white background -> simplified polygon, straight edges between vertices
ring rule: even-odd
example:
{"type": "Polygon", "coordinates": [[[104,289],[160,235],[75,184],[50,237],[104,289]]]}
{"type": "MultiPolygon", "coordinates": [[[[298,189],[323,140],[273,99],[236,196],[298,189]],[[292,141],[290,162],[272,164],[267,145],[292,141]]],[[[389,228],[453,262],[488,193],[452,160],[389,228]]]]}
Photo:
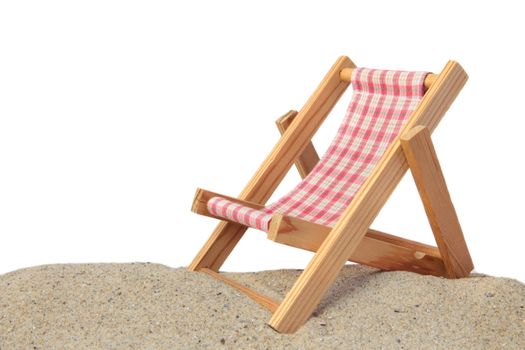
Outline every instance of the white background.
{"type": "MultiPolygon", "coordinates": [[[[349,55],[358,65],[375,68],[440,71],[449,58],[461,62],[471,78],[436,131],[433,138],[478,272],[525,280],[524,235],[524,100],[523,37],[525,29],[520,2],[470,3],[439,1],[431,5],[426,2],[320,2],[316,5],[299,2],[262,2],[258,5],[227,1],[204,2],[144,1],[17,1],[0,3],[0,273],[39,264],[59,263],[151,261],[175,267],[187,265],[212,231],[216,221],[189,212],[196,186],[234,196],[238,194],[279,138],[273,121],[288,110],[300,108],[339,55],[349,55]]],[[[312,254],[270,242],[261,231],[249,231],[222,269],[227,270],[257,270],[305,266],[312,254]]],[[[408,174],[372,227],[410,238],[432,243],[432,236],[412,179],[408,174]]],[[[325,149],[344,113],[350,94],[345,94],[313,141],[321,152],[325,149]]],[[[276,195],[282,194],[300,179],[293,168],[276,195]]]]}

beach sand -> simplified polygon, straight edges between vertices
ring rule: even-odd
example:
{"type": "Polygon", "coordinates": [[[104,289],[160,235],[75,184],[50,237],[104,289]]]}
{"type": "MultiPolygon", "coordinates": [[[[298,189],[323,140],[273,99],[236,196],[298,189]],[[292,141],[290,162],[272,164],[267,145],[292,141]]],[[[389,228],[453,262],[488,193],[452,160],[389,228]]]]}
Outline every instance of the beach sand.
{"type": "MultiPolygon", "coordinates": [[[[236,290],[204,274],[147,263],[127,264],[73,264],[40,266],[19,270],[0,276],[0,349],[200,349],[369,349],[493,349],[498,348],[525,349],[525,285],[512,279],[478,276],[457,280],[451,280],[402,272],[384,272],[358,265],[347,265],[308,322],[296,334],[286,335],[277,333],[266,324],[270,317],[270,313],[236,290]]],[[[281,300],[300,272],[295,269],[250,273],[233,273],[228,275],[268,296],[281,300]]]]}

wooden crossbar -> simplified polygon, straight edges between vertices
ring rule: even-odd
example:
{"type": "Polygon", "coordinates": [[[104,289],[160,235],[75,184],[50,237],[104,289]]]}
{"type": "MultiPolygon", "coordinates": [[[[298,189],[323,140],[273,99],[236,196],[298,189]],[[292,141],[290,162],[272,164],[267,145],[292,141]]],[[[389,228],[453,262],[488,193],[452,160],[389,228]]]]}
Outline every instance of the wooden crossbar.
{"type": "MultiPolygon", "coordinates": [[[[385,270],[396,270],[409,271],[427,275],[442,276],[447,275],[439,250],[435,247],[374,230],[369,229],[354,252],[347,259],[354,262],[385,270]]],[[[276,242],[306,250],[316,252],[333,228],[309,222],[298,218],[275,214],[272,218],[268,234],[268,238],[276,242]]]]}
{"type": "Polygon", "coordinates": [[[212,270],[207,268],[202,268],[197,271],[205,273],[235,288],[243,293],[253,300],[273,313],[278,307],[279,303],[273,299],[267,296],[263,295],[244,285],[232,279],[226,277],[218,272],[212,270]]]}

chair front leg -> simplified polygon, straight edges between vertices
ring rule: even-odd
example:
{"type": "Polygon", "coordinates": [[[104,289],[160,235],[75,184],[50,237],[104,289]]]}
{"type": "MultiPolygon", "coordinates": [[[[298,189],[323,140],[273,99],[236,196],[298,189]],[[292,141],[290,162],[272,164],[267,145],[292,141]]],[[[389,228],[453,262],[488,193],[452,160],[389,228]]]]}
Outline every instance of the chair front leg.
{"type": "Polygon", "coordinates": [[[473,268],[473,263],[467,247],[461,227],[446,184],[432,141],[429,129],[424,126],[416,126],[401,137],[401,144],[424,206],[430,224],[446,269],[448,278],[459,278],[468,276],[473,268]]]}

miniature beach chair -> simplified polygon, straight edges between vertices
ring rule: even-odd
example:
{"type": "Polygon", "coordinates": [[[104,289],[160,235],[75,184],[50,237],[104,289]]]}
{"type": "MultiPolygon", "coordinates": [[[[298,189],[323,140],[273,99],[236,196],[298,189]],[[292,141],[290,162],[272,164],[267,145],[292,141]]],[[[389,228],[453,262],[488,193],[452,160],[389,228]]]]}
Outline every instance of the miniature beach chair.
{"type": "Polygon", "coordinates": [[[293,333],[306,322],[347,260],[386,270],[402,270],[451,278],[467,277],[473,266],[431,139],[430,135],[467,80],[467,75],[458,63],[449,61],[440,74],[378,70],[357,68],[347,56],[338,59],[300,112],[291,111],[277,121],[282,137],[237,199],[198,188],[192,207],[193,212],[222,220],[190,266],[190,270],[204,272],[239,289],[273,313],[268,325],[280,332],[293,333]],[[249,226],[266,232],[270,240],[315,252],[311,261],[282,301],[277,302],[221,275],[218,270],[249,226]],[[370,229],[370,225],[409,167],[415,181],[437,243],[434,247],[370,229]],[[353,87],[353,94],[346,116],[326,154],[320,160],[311,142],[311,138],[350,83],[353,87]],[[294,162],[304,180],[283,198],[268,206],[264,205],[294,162]]]}

